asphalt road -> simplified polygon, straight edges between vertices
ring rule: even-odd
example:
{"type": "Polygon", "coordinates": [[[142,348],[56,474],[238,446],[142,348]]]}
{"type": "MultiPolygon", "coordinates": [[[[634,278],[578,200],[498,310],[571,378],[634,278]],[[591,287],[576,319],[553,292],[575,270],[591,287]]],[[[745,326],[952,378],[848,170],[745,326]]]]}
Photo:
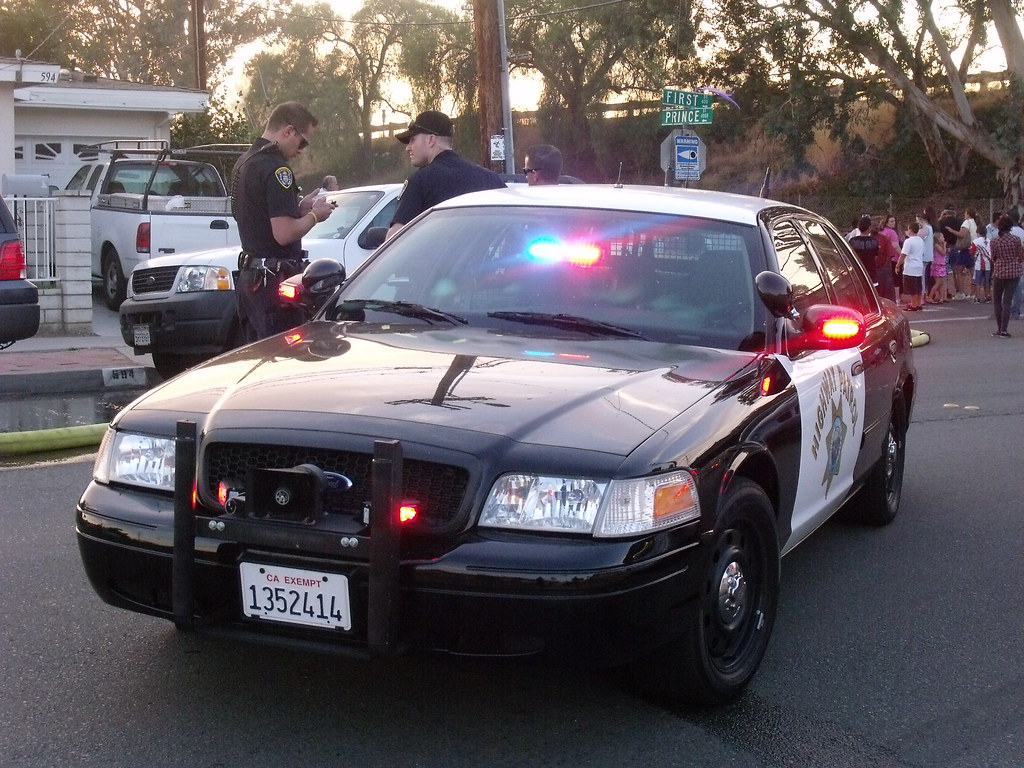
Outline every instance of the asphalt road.
{"type": "Polygon", "coordinates": [[[611,766],[979,768],[1024,765],[1024,677],[1020,661],[1024,631],[1024,511],[1020,463],[1024,418],[1024,323],[1011,340],[992,339],[984,311],[960,306],[915,317],[915,327],[932,333],[932,343],[916,351],[921,384],[909,438],[908,465],[902,511],[891,527],[870,530],[836,518],[784,560],[780,613],[765,662],[745,697],[728,708],[703,711],[661,706],[624,690],[614,676],[523,664],[432,657],[360,662],[177,634],[170,624],[106,607],[92,593],[78,559],[71,511],[92,470],[88,459],[67,459],[0,469],[0,590],[4,606],[0,646],[0,766],[246,766],[445,766],[611,766]]]}

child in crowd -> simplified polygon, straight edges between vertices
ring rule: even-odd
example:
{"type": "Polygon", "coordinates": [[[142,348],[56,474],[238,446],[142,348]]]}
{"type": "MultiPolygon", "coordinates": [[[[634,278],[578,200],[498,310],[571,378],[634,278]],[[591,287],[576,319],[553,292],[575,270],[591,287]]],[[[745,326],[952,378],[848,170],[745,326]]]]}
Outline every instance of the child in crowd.
{"type": "Polygon", "coordinates": [[[922,307],[924,258],[925,244],[919,236],[920,225],[916,220],[908,225],[897,268],[902,277],[902,286],[903,304],[899,305],[906,311],[920,311],[922,307]]]}
{"type": "Polygon", "coordinates": [[[970,251],[974,257],[974,267],[972,283],[975,303],[991,303],[991,260],[986,237],[980,236],[971,242],[970,251]]]}
{"type": "Polygon", "coordinates": [[[925,299],[928,304],[938,304],[947,302],[947,288],[946,284],[947,268],[947,246],[944,236],[940,233],[935,233],[932,238],[933,248],[933,258],[931,264],[932,285],[925,299]]]}

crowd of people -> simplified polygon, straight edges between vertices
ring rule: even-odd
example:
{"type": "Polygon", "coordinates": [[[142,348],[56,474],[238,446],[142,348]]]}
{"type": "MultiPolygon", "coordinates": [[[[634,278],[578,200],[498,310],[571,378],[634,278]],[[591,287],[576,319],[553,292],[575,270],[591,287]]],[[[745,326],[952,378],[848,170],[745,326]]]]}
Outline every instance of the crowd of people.
{"type": "Polygon", "coordinates": [[[903,311],[919,311],[927,304],[943,304],[950,301],[972,301],[979,304],[992,304],[996,327],[993,337],[1009,338],[1009,319],[1019,319],[1024,289],[1024,231],[1021,225],[1019,210],[994,212],[984,224],[973,207],[966,207],[961,213],[951,204],[938,214],[928,206],[901,230],[894,215],[889,214],[878,220],[868,214],[860,215],[846,239],[874,279],[879,295],[897,301],[903,311]]]}

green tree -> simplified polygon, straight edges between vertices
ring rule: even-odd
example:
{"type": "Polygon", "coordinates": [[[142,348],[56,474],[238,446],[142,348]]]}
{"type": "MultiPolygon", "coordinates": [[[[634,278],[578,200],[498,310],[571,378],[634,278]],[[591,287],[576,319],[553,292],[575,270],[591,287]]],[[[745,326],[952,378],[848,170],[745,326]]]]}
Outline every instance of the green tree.
{"type": "Polygon", "coordinates": [[[574,0],[526,0],[513,6],[515,15],[510,21],[509,46],[518,59],[524,60],[542,77],[543,87],[540,102],[542,132],[546,140],[560,145],[570,171],[588,178],[600,175],[590,124],[591,108],[613,96],[657,95],[669,76],[673,63],[689,56],[695,39],[693,9],[688,0],[625,0],[619,3],[600,3],[581,8],[574,0]]]}
{"type": "MultiPolygon", "coordinates": [[[[25,54],[103,76],[128,81],[171,86],[194,87],[196,80],[196,54],[189,2],[178,0],[97,0],[86,4],[55,0],[18,0],[0,5],[0,54],[13,55],[16,48],[25,54]]],[[[207,70],[215,74],[222,69],[240,46],[258,39],[275,29],[292,4],[291,0],[284,0],[269,7],[240,0],[204,0],[206,41],[205,60],[207,70]]]]}
{"type": "MultiPolygon", "coordinates": [[[[373,121],[383,108],[411,114],[416,107],[407,103],[395,103],[388,91],[398,80],[412,85],[412,102],[422,108],[440,106],[439,101],[453,91],[453,81],[463,70],[461,59],[469,48],[464,39],[469,33],[451,12],[420,0],[370,0],[349,18],[339,18],[325,2],[310,7],[301,15],[293,14],[282,26],[273,46],[257,55],[245,66],[249,81],[245,94],[246,105],[260,124],[275,104],[292,99],[305,103],[320,120],[317,138],[308,154],[322,167],[353,181],[369,180],[377,175],[377,159],[372,147],[373,121]]],[[[456,92],[465,94],[464,84],[456,92]]]]}
{"type": "Polygon", "coordinates": [[[785,138],[797,160],[815,125],[828,125],[836,135],[845,135],[855,104],[889,102],[919,137],[939,188],[950,188],[962,182],[970,153],[976,153],[997,168],[1006,168],[1024,147],[1019,117],[1024,106],[1024,43],[1016,20],[1022,6],[1019,0],[959,0],[944,7],[940,21],[927,0],[905,3],[886,0],[723,0],[712,7],[711,22],[724,35],[719,47],[728,54],[710,66],[713,75],[765,101],[748,105],[785,138]],[[1007,60],[1007,89],[1004,101],[1010,121],[998,120],[986,126],[980,123],[968,94],[967,73],[977,68],[979,58],[988,44],[988,23],[995,23],[997,38],[1007,60]]]}

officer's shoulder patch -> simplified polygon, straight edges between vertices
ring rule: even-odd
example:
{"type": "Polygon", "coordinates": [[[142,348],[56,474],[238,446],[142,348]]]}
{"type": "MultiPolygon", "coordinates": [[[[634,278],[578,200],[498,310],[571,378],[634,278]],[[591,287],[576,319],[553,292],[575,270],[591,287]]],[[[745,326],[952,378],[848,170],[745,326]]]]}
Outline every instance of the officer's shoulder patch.
{"type": "Polygon", "coordinates": [[[291,169],[286,166],[282,166],[275,170],[275,176],[282,187],[288,189],[292,187],[294,179],[291,169]]]}

